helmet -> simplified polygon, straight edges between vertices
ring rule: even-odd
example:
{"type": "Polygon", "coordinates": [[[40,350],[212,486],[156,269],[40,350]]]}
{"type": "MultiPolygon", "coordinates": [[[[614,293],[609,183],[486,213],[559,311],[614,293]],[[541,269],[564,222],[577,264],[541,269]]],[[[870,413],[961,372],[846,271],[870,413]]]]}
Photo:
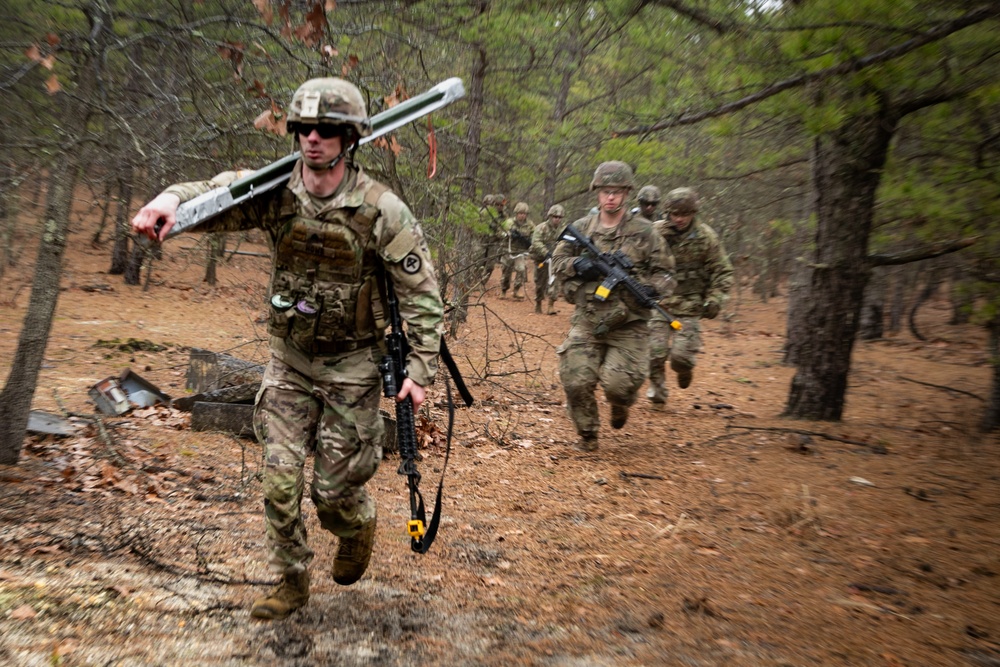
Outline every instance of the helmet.
{"type": "Polygon", "coordinates": [[[688,215],[696,213],[699,209],[699,202],[697,193],[694,189],[687,187],[681,187],[670,191],[667,196],[666,211],[669,213],[673,213],[681,215],[688,215]]]}
{"type": "Polygon", "coordinates": [[[590,188],[591,191],[604,187],[621,187],[630,189],[634,188],[634,178],[632,168],[627,164],[620,161],[608,161],[600,164],[595,171],[590,188]]]}
{"type": "Polygon", "coordinates": [[[293,95],[286,122],[286,128],[293,134],[299,125],[305,123],[319,123],[339,125],[346,125],[354,129],[357,138],[368,136],[372,131],[364,100],[358,88],[347,81],[337,78],[316,78],[303,83],[293,95]]]}
{"type": "Polygon", "coordinates": [[[563,206],[558,204],[554,204],[549,208],[547,213],[547,217],[565,217],[565,211],[563,206]]]}
{"type": "Polygon", "coordinates": [[[518,202],[513,209],[515,214],[523,213],[528,214],[530,209],[528,204],[524,202],[518,202]]]}
{"type": "Polygon", "coordinates": [[[642,203],[657,204],[661,201],[661,196],[660,190],[655,186],[651,185],[645,185],[639,190],[638,197],[638,201],[642,203]]]}

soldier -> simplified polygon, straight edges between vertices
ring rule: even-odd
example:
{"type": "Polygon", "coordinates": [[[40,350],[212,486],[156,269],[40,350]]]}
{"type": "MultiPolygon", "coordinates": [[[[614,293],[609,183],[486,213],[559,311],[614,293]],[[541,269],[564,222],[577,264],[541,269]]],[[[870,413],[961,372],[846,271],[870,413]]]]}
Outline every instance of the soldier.
{"type": "Polygon", "coordinates": [[[489,232],[481,235],[480,240],[482,248],[482,258],[483,264],[481,276],[481,283],[483,290],[497,264],[501,259],[501,242],[499,237],[502,233],[502,228],[505,217],[505,208],[507,200],[504,194],[488,194],[483,196],[482,206],[479,210],[480,217],[489,228],[489,232]]]}
{"type": "MultiPolygon", "coordinates": [[[[594,452],[598,446],[598,411],[594,393],[599,382],[611,407],[611,427],[618,430],[624,426],[647,370],[649,337],[647,324],[651,310],[640,306],[631,294],[618,287],[604,301],[597,299],[595,291],[603,279],[592,258],[573,243],[561,239],[553,252],[552,269],[563,282],[563,294],[575,307],[568,336],[558,349],[560,375],[567,398],[567,409],[580,438],[577,449],[594,452]]],[[[624,203],[634,184],[632,169],[621,161],[600,163],[594,174],[590,188],[597,191],[598,213],[575,221],[574,228],[591,239],[602,253],[623,252],[632,263],[631,275],[660,295],[670,294],[673,260],[661,237],[647,220],[627,212],[624,203]]]]}
{"type": "MultiPolygon", "coordinates": [[[[348,586],[363,576],[371,556],[376,532],[376,505],[363,486],[375,473],[382,458],[383,423],[378,412],[382,380],[376,364],[384,352],[384,280],[393,281],[412,350],[397,401],[410,395],[417,410],[436,372],[443,307],[429,251],[417,220],[400,198],[353,163],[358,140],[372,132],[363,97],[354,85],[335,77],[308,80],[293,95],[286,123],[302,153],[286,187],[266,192],[197,228],[213,232],[260,228],[267,234],[274,258],[268,327],[271,355],[256,401],[253,426],[264,450],[264,512],[271,564],[282,580],[270,593],[254,601],[250,615],[264,619],[283,618],[309,601],[309,566],[315,553],[309,548],[301,510],[306,456],[315,452],[311,495],[321,526],[340,538],[332,568],[334,582],[348,586]]],[[[157,239],[156,224],[162,219],[161,239],[174,223],[178,204],[235,179],[230,171],[211,180],[170,186],[139,211],[132,221],[134,231],[157,239]]]]}
{"type": "Polygon", "coordinates": [[[661,198],[661,194],[658,187],[651,185],[644,185],[639,191],[637,198],[638,202],[638,206],[632,209],[633,214],[640,215],[652,223],[660,218],[657,211],[661,198]]]}
{"type": "Polygon", "coordinates": [[[513,273],[513,298],[518,301],[525,297],[519,293],[523,285],[526,293],[527,271],[526,260],[531,243],[531,236],[535,225],[528,219],[529,207],[526,202],[518,202],[514,208],[514,218],[509,218],[504,222],[501,239],[504,245],[501,261],[502,270],[501,283],[501,298],[506,298],[506,294],[511,284],[511,277],[513,273]]]}
{"type": "Polygon", "coordinates": [[[558,287],[553,275],[550,283],[550,254],[562,230],[565,213],[563,206],[556,204],[549,208],[546,222],[541,223],[534,228],[530,253],[535,265],[534,275],[535,289],[535,313],[542,313],[541,305],[544,297],[548,296],[548,305],[547,314],[552,315],[558,314],[554,307],[558,287]]]}
{"type": "Polygon", "coordinates": [[[669,357],[672,370],[676,372],[679,388],[686,388],[691,384],[697,354],[701,348],[699,319],[703,317],[714,319],[719,313],[733,284],[733,268],[717,233],[707,225],[694,219],[699,208],[698,194],[691,188],[684,187],[675,189],[668,193],[666,201],[667,219],[656,222],[654,226],[666,241],[675,258],[677,286],[672,296],[663,303],[664,308],[682,322],[682,329],[676,333],[658,313],[654,313],[650,323],[650,354],[648,398],[655,404],[661,405],[666,402],[668,392],[665,385],[665,362],[669,357]]]}

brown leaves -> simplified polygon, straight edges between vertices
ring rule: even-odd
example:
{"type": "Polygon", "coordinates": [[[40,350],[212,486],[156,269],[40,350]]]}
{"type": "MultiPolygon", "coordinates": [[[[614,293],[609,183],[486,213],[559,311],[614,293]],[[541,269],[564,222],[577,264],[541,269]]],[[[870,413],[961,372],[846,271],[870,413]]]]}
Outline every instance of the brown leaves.
{"type": "Polygon", "coordinates": [[[30,606],[25,604],[18,607],[10,612],[9,617],[14,620],[29,620],[33,619],[37,616],[37,612],[30,606]]]}
{"type": "Polygon", "coordinates": [[[305,16],[306,22],[296,28],[292,32],[296,37],[308,46],[315,46],[319,44],[325,32],[327,24],[324,5],[320,2],[316,2],[305,16]]]}
{"type": "MultiPolygon", "coordinates": [[[[53,70],[56,62],[56,57],[54,52],[47,55],[43,55],[41,50],[37,44],[33,44],[25,50],[25,56],[32,61],[51,71],[53,70]]],[[[45,86],[49,95],[53,95],[61,90],[61,85],[56,74],[52,74],[46,81],[45,86]]],[[[59,43],[59,39],[56,35],[49,33],[47,40],[50,47],[53,47],[59,43]]]]}
{"type": "Polygon", "coordinates": [[[342,66],[341,70],[342,76],[347,76],[360,62],[359,58],[355,55],[351,54],[348,57],[346,62],[342,66]]]}
{"type": "Polygon", "coordinates": [[[267,25],[271,25],[273,22],[273,11],[271,7],[270,0],[251,0],[261,17],[267,25]]]}
{"type": "Polygon", "coordinates": [[[254,127],[277,135],[283,137],[287,135],[287,131],[284,113],[273,100],[271,108],[264,111],[256,117],[253,123],[254,127]]]}
{"type": "Polygon", "coordinates": [[[224,60],[230,61],[237,76],[241,76],[243,71],[243,62],[245,51],[245,45],[241,42],[225,42],[225,46],[218,46],[217,51],[224,60]]]}

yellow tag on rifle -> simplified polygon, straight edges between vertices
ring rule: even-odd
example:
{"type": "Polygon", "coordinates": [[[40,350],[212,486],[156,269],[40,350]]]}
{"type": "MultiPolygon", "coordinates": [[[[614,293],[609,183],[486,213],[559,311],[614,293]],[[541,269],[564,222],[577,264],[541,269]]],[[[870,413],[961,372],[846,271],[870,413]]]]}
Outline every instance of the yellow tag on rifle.
{"type": "Polygon", "coordinates": [[[610,290],[603,285],[601,285],[596,288],[595,294],[598,298],[602,300],[606,300],[610,294],[610,290]]]}

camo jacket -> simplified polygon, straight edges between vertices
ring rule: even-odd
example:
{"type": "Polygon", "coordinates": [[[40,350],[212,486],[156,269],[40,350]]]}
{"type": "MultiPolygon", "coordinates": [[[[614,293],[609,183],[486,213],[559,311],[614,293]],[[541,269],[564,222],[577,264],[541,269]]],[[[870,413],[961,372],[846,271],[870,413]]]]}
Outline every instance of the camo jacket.
{"type": "MultiPolygon", "coordinates": [[[[659,220],[653,226],[664,239],[672,252],[676,262],[675,278],[678,284],[671,297],[662,302],[664,308],[674,316],[682,317],[701,317],[706,301],[716,301],[720,307],[724,305],[734,281],[733,268],[726,252],[716,232],[706,224],[694,220],[686,232],[680,233],[666,220],[659,220]]],[[[654,319],[663,319],[658,313],[654,313],[654,319]]]]}
{"type": "Polygon", "coordinates": [[[530,253],[533,260],[537,263],[543,262],[554,246],[562,229],[562,225],[553,225],[548,221],[536,225],[531,236],[532,242],[530,249],[530,253]]]}
{"type": "MultiPolygon", "coordinates": [[[[362,256],[377,258],[392,281],[398,298],[401,318],[407,323],[406,331],[411,350],[407,363],[407,375],[423,387],[432,383],[436,374],[443,315],[443,306],[430,253],[418,221],[398,196],[387,190],[377,198],[378,214],[362,256]]],[[[351,216],[364,203],[366,193],[377,184],[361,168],[349,167],[338,190],[319,209],[306,189],[301,176],[302,166],[300,160],[294,167],[287,186],[263,193],[199,226],[198,232],[225,232],[259,228],[266,233],[272,256],[291,226],[287,221],[293,216],[322,221],[338,216],[351,216]]],[[[184,202],[217,187],[227,186],[239,177],[239,172],[225,172],[209,180],[172,185],[164,191],[175,194],[184,202]]],[[[273,355],[309,376],[315,374],[317,363],[275,335],[270,340],[273,355]]],[[[276,269],[272,268],[272,284],[276,269]]]]}
{"type": "MultiPolygon", "coordinates": [[[[590,215],[573,223],[573,228],[587,236],[602,253],[621,251],[634,263],[630,273],[639,283],[651,286],[662,296],[670,294],[673,284],[671,274],[674,268],[674,259],[662,238],[644,218],[627,213],[615,228],[603,229],[598,221],[598,215],[590,215]]],[[[582,317],[593,325],[602,323],[613,328],[639,320],[646,321],[650,318],[650,309],[642,307],[623,286],[616,287],[605,301],[595,299],[595,293],[602,280],[582,281],[576,274],[573,264],[575,259],[582,254],[582,248],[566,240],[559,240],[553,252],[552,269],[556,276],[563,281],[563,292],[567,300],[576,305],[574,324],[582,317]]]]}

